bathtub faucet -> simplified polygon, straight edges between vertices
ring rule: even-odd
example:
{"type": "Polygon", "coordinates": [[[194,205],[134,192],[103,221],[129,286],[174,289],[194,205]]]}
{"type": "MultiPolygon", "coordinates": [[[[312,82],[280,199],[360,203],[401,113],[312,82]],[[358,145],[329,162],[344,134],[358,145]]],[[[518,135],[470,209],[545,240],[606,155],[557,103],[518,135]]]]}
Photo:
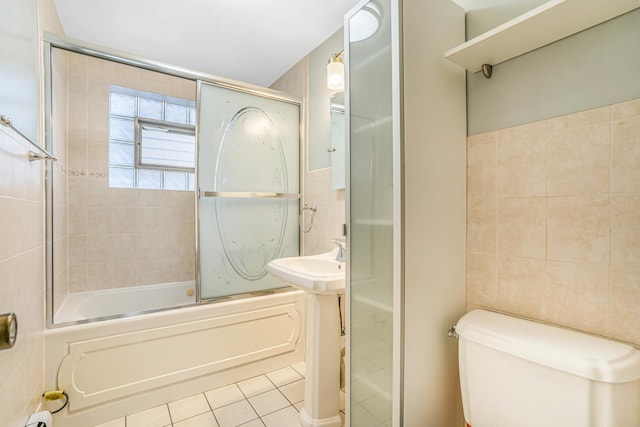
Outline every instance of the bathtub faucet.
{"type": "Polygon", "coordinates": [[[345,262],[345,258],[346,244],[344,238],[334,238],[330,240],[332,241],[331,242],[338,246],[338,252],[336,257],[335,260],[339,262],[345,262]]]}

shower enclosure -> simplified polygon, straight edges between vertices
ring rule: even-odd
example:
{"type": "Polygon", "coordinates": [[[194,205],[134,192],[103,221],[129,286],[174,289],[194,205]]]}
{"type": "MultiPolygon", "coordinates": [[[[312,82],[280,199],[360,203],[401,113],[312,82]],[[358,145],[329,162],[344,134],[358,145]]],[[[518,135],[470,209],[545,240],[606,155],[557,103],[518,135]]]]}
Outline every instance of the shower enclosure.
{"type": "Polygon", "coordinates": [[[108,53],[48,34],[45,49],[47,97],[47,146],[61,159],[47,170],[48,318],[51,326],[135,314],[208,301],[275,291],[282,283],[266,274],[266,265],[271,259],[299,254],[297,215],[299,207],[299,101],[281,93],[123,55],[108,53]]]}

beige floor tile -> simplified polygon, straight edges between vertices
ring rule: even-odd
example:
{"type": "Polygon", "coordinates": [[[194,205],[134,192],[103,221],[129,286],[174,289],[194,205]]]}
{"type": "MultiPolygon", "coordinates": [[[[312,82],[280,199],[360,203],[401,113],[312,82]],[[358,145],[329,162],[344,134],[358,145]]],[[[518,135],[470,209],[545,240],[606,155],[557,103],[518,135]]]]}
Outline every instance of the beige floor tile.
{"type": "Polygon", "coordinates": [[[276,389],[248,398],[250,403],[259,416],[263,416],[271,413],[290,405],[290,403],[283,395],[280,391],[276,389]]]}
{"type": "Polygon", "coordinates": [[[174,423],[189,418],[211,411],[211,409],[204,394],[199,394],[194,396],[176,401],[168,404],[171,418],[174,423]]]}
{"type": "Polygon", "coordinates": [[[111,421],[99,425],[93,426],[96,427],[125,427],[125,419],[124,417],[119,419],[111,421]]]}
{"type": "Polygon", "coordinates": [[[274,371],[266,374],[269,379],[274,384],[278,387],[300,380],[302,377],[297,371],[290,367],[289,367],[274,371]]]}
{"type": "Polygon", "coordinates": [[[264,423],[259,419],[255,419],[245,424],[243,424],[240,426],[238,427],[264,427],[264,423]]]}
{"type": "Polygon", "coordinates": [[[299,418],[299,414],[297,410],[292,406],[288,406],[288,407],[262,417],[262,420],[267,427],[300,427],[299,418]]]}
{"type": "Polygon", "coordinates": [[[167,405],[162,405],[148,410],[131,415],[126,417],[126,423],[127,427],[164,427],[172,424],[167,405]]]}
{"type": "Polygon", "coordinates": [[[207,412],[184,420],[173,424],[173,427],[220,427],[216,421],[212,412],[207,412]]]}
{"type": "Polygon", "coordinates": [[[275,388],[274,384],[264,375],[260,375],[262,376],[255,377],[248,380],[237,383],[238,386],[242,391],[246,397],[250,397],[271,390],[275,388]]]}
{"type": "Polygon", "coordinates": [[[256,419],[258,416],[247,400],[243,400],[217,409],[213,411],[220,427],[235,427],[256,419]]]}
{"type": "Polygon", "coordinates": [[[294,404],[303,400],[304,400],[304,380],[300,380],[293,383],[280,387],[279,389],[290,402],[294,404]]]}
{"type": "Polygon", "coordinates": [[[300,362],[300,363],[290,366],[303,377],[306,377],[306,366],[305,362],[300,362]]]}
{"type": "Polygon", "coordinates": [[[228,385],[230,386],[221,387],[204,393],[212,409],[216,409],[220,407],[225,406],[238,401],[245,399],[245,397],[241,391],[236,384],[228,385]]]}

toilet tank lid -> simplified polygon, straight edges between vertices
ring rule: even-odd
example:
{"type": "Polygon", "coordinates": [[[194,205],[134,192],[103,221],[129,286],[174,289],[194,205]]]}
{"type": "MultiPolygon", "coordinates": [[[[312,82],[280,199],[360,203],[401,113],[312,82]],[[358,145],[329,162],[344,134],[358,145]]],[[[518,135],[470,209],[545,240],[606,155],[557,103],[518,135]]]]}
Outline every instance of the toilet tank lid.
{"type": "Polygon", "coordinates": [[[470,341],[538,364],[596,381],[612,383],[623,383],[640,379],[640,351],[629,345],[549,325],[478,309],[465,314],[457,323],[456,330],[460,340],[470,341]]]}

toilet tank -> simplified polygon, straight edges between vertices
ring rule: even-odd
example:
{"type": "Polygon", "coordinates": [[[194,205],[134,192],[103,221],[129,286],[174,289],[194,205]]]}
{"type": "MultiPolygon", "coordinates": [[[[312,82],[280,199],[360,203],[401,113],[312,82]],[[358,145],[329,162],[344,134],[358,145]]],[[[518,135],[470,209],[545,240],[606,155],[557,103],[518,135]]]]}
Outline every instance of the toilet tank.
{"type": "Polygon", "coordinates": [[[464,315],[458,322],[455,329],[459,339],[459,357],[461,388],[464,414],[467,425],[474,427],[640,427],[640,352],[632,346],[556,327],[483,310],[474,310],[464,315]]]}

